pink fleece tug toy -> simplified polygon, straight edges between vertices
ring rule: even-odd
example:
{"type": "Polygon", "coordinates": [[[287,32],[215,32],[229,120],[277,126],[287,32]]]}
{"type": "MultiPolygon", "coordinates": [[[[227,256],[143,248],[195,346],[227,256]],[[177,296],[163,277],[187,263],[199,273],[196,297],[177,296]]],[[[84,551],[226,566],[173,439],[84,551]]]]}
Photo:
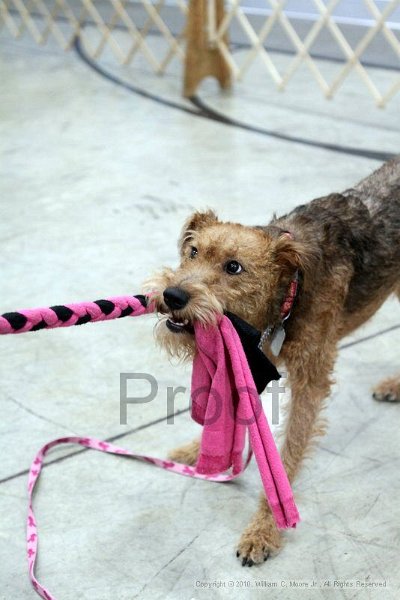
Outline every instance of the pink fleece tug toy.
{"type": "MultiPolygon", "coordinates": [[[[295,527],[300,518],[295,504],[292,491],[261,404],[259,396],[269,381],[279,378],[279,374],[260,349],[260,333],[234,314],[218,315],[216,326],[204,326],[195,321],[194,328],[197,351],[193,365],[191,393],[192,403],[191,410],[192,418],[203,426],[203,430],[199,457],[195,467],[135,453],[94,438],[73,436],[55,439],[44,446],[36,455],[29,472],[28,484],[29,506],[27,522],[27,550],[30,578],[35,591],[46,600],[55,600],[54,596],[36,580],[35,568],[38,546],[38,532],[33,507],[33,492],[41,472],[44,457],[52,447],[62,444],[71,443],[109,453],[125,455],[182,475],[219,482],[225,482],[236,478],[245,470],[254,451],[267,499],[278,528],[295,527]],[[242,459],[247,431],[249,432],[250,445],[246,461],[242,459]]],[[[47,328],[65,327],[127,316],[138,316],[154,312],[155,308],[150,298],[139,295],[114,297],[109,299],[5,313],[0,318],[0,334],[19,333],[47,328]]]]}

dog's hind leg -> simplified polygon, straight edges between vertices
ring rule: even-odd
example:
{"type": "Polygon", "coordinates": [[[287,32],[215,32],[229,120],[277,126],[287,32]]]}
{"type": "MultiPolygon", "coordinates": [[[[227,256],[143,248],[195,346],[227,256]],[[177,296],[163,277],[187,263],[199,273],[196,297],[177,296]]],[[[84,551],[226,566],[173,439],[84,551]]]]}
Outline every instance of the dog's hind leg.
{"type": "MultiPolygon", "coordinates": [[[[400,372],[397,376],[393,376],[386,379],[381,382],[374,388],[373,393],[373,398],[378,401],[395,402],[400,402],[400,372]]],[[[400,301],[400,285],[396,293],[400,301]]]]}
{"type": "MultiPolygon", "coordinates": [[[[283,462],[290,481],[292,482],[300,469],[303,460],[310,449],[311,443],[315,436],[324,434],[324,428],[319,418],[320,411],[329,392],[331,384],[331,375],[336,355],[336,339],[322,336],[324,341],[318,348],[315,344],[313,352],[304,346],[304,342],[292,343],[292,348],[286,360],[292,393],[290,410],[286,428],[286,435],[281,454],[283,462]]],[[[270,553],[279,549],[282,542],[281,534],[276,526],[266,498],[262,495],[258,510],[242,535],[238,546],[237,555],[244,565],[252,566],[267,559],[270,553]]],[[[317,336],[310,327],[310,331],[305,331],[302,339],[310,341],[317,336]]]]}
{"type": "Polygon", "coordinates": [[[373,394],[373,398],[378,401],[395,402],[400,402],[400,373],[399,375],[392,377],[386,379],[379,383],[374,389],[373,394]]]}

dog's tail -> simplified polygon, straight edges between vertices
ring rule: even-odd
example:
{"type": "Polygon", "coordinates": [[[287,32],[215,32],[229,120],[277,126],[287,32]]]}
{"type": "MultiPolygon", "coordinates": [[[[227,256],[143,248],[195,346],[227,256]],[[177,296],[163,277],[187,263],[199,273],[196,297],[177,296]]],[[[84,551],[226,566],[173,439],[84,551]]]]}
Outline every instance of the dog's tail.
{"type": "Polygon", "coordinates": [[[399,156],[381,165],[382,166],[360,182],[354,189],[359,197],[368,208],[372,216],[386,219],[394,219],[398,227],[400,223],[400,156],[399,156]]]}

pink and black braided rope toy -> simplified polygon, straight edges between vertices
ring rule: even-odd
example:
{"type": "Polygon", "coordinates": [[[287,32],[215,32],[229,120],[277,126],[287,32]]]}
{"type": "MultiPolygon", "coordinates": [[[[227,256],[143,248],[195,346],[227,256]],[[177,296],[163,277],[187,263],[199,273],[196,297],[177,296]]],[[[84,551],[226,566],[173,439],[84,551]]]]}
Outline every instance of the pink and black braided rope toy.
{"type": "Polygon", "coordinates": [[[81,325],[90,322],[96,322],[131,316],[137,316],[153,311],[148,309],[146,298],[143,294],[134,296],[118,296],[100,300],[63,305],[57,305],[44,308],[26,309],[14,312],[7,312],[0,316],[0,334],[14,334],[53,328],[81,325]]]}

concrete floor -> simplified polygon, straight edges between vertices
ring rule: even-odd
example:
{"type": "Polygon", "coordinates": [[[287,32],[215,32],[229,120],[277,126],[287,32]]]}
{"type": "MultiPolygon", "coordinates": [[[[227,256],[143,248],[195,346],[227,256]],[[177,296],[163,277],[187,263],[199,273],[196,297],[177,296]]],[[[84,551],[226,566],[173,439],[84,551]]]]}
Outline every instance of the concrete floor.
{"type": "MultiPolygon", "coordinates": [[[[0,148],[0,240],[1,246],[0,311],[139,292],[142,281],[158,266],[177,262],[176,241],[182,222],[193,208],[213,206],[222,217],[247,223],[265,223],[274,211],[281,212],[313,197],[348,187],[379,165],[378,161],[273,139],[192,116],[128,92],[99,77],[72,52],[66,55],[51,45],[39,49],[26,38],[16,43],[3,32],[0,37],[0,148]]],[[[90,600],[256,598],[399,598],[398,562],[400,539],[399,406],[372,402],[369,390],[379,379],[397,371],[400,330],[384,331],[400,322],[399,304],[390,299],[367,326],[346,342],[355,342],[341,351],[337,366],[337,382],[326,412],[331,426],[296,483],[295,493],[303,520],[298,529],[287,534],[287,543],[281,554],[259,567],[243,569],[234,555],[235,544],[256,505],[260,481],[254,463],[235,484],[219,485],[183,478],[123,459],[69,448],[52,451],[35,498],[40,537],[38,576],[58,599],[79,598],[90,600]],[[386,589],[357,588],[356,582],[386,582],[386,589]],[[290,585],[318,581],[317,589],[306,591],[290,585]]],[[[186,413],[175,417],[174,425],[166,424],[166,387],[189,384],[190,369],[170,365],[154,346],[152,335],[153,316],[1,339],[2,384],[0,434],[0,599],[22,599],[36,597],[28,580],[25,554],[26,470],[39,447],[55,437],[72,434],[106,437],[120,435],[119,443],[130,449],[164,457],[168,449],[194,437],[199,430],[186,413]],[[128,426],[119,425],[119,373],[131,370],[155,374],[160,385],[157,401],[128,408],[128,426]]],[[[213,81],[205,82],[200,96],[216,109],[261,127],[323,141],[388,152],[399,152],[399,100],[394,100],[384,112],[374,108],[357,79],[351,78],[332,104],[320,99],[305,70],[300,72],[290,94],[278,95],[254,67],[246,81],[237,85],[234,94],[219,94],[213,81]]],[[[118,68],[105,56],[101,64],[118,76],[183,106],[178,65],[164,78],[156,78],[140,63],[135,71],[118,68]]],[[[188,406],[188,393],[177,396],[175,412],[188,406]]],[[[374,76],[383,82],[387,74],[377,70],[374,76]]]]}

